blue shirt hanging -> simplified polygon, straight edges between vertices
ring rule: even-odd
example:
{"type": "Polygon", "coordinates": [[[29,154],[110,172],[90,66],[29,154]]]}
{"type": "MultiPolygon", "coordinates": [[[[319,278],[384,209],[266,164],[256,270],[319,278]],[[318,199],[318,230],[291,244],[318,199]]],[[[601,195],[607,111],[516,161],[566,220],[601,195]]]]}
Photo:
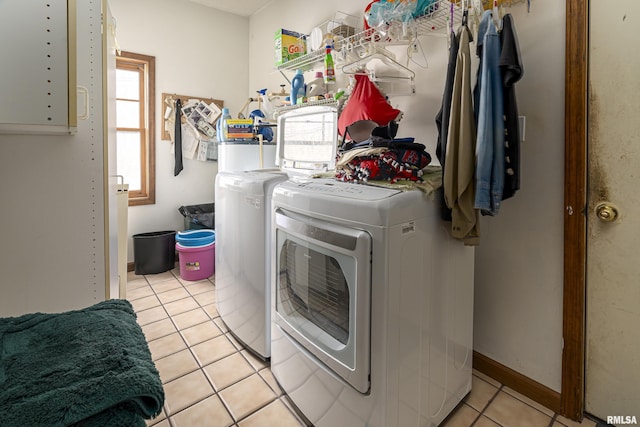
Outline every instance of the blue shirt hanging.
{"type": "Polygon", "coordinates": [[[477,121],[476,160],[476,183],[475,208],[481,210],[484,215],[494,215],[498,213],[500,206],[504,184],[504,136],[505,130],[502,79],[499,65],[501,50],[500,37],[495,26],[492,21],[492,11],[486,11],[483,15],[478,32],[478,40],[482,40],[481,59],[481,64],[477,81],[479,85],[479,98],[476,105],[477,121]]]}

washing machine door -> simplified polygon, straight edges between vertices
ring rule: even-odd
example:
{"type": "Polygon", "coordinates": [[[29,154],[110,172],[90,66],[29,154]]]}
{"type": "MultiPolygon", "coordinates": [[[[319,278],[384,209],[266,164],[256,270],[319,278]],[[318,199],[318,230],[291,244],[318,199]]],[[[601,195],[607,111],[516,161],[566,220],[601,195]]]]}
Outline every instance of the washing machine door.
{"type": "Polygon", "coordinates": [[[370,357],[371,265],[371,236],[365,231],[347,227],[277,208],[275,215],[276,247],[275,324],[328,367],[359,391],[365,394],[369,389],[370,357]]]}

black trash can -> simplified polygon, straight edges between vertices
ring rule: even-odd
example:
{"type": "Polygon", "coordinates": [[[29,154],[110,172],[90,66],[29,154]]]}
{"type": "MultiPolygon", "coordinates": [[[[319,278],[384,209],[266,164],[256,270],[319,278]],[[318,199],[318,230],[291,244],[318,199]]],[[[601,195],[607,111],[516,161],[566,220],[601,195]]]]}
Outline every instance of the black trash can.
{"type": "Polygon", "coordinates": [[[205,229],[214,229],[214,203],[209,203],[207,204],[192,205],[186,206],[181,206],[178,210],[184,217],[184,230],[205,229]]]}
{"type": "Polygon", "coordinates": [[[133,235],[134,262],[135,274],[140,275],[161,273],[173,269],[175,265],[175,231],[159,231],[133,235]]]}

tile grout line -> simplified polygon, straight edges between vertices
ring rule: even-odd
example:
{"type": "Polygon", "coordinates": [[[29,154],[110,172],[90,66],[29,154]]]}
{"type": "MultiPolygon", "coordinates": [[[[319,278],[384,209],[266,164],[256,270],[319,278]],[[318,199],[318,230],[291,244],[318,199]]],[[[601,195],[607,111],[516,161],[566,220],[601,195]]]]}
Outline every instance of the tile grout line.
{"type": "Polygon", "coordinates": [[[237,421],[234,417],[234,421],[236,424],[245,420],[276,401],[280,399],[276,396],[273,400],[271,400],[262,406],[261,406],[250,412],[241,418],[237,419],[237,421]]]}
{"type": "MultiPolygon", "coordinates": [[[[243,348],[239,350],[232,340],[231,343],[235,351],[232,353],[205,366],[208,366],[233,355],[237,353],[249,364],[253,371],[250,375],[232,383],[219,390],[218,391],[212,381],[206,373],[198,358],[187,341],[182,331],[174,320],[172,315],[168,311],[164,305],[178,301],[182,299],[192,298],[195,302],[198,308],[203,310],[207,316],[208,320],[194,325],[190,325],[189,328],[197,326],[204,323],[211,322],[218,328],[223,336],[229,340],[229,331],[226,332],[216,324],[212,316],[188,289],[186,285],[171,271],[173,278],[177,280],[180,286],[163,292],[157,292],[150,281],[144,276],[145,280],[160,303],[160,304],[171,323],[175,328],[186,347],[197,362],[198,368],[190,372],[173,379],[169,383],[180,378],[198,371],[202,373],[213,390],[213,394],[205,397],[187,406],[174,414],[168,415],[168,412],[164,406],[166,419],[171,427],[176,427],[172,419],[173,416],[188,409],[212,396],[217,396],[233,423],[228,427],[237,427],[240,423],[270,405],[277,401],[282,402],[282,396],[278,396],[278,391],[274,390],[268,382],[260,375],[261,369],[259,369],[242,353],[242,349],[246,350],[239,341],[238,344],[243,348]],[[263,405],[246,414],[242,418],[236,419],[225,401],[221,397],[219,392],[225,390],[234,385],[256,374],[276,396],[263,405]],[[182,298],[177,300],[164,303],[160,300],[159,295],[180,288],[185,290],[190,296],[182,298]]],[[[501,391],[512,397],[531,408],[548,416],[548,415],[515,396],[505,391],[505,385],[500,383],[500,386],[478,414],[470,425],[472,427],[476,425],[483,416],[486,416],[486,412],[491,405],[495,400],[501,391]]],[[[557,419],[558,414],[554,413],[550,420],[548,427],[552,427],[557,419]]],[[[184,350],[181,350],[164,356],[160,359],[168,357],[184,350]]],[[[215,293],[215,284],[207,279],[206,282],[213,285],[215,293]]],[[[290,408],[285,404],[286,411],[291,412],[290,408]]],[[[498,422],[489,417],[488,418],[492,421],[501,426],[498,422]]],[[[150,323],[151,324],[164,320],[165,319],[161,319],[150,323]]],[[[186,310],[185,313],[193,310],[186,310]]],[[[157,282],[156,285],[163,282],[157,282]]],[[[268,366],[262,369],[268,369],[268,366]]],[[[221,318],[218,314],[217,318],[221,318]]],[[[184,313],[177,313],[177,315],[184,313]]],[[[205,293],[210,291],[205,291],[205,293]]],[[[163,337],[158,337],[158,339],[163,337]]],[[[163,420],[158,421],[162,422],[163,420]]]]}
{"type": "MultiPolygon", "coordinates": [[[[275,397],[271,400],[241,418],[237,419],[233,414],[225,401],[220,395],[219,392],[225,390],[241,381],[245,380],[253,375],[257,375],[267,386],[269,390],[273,391],[271,387],[259,374],[260,370],[253,365],[236,345],[234,345],[232,341],[231,344],[235,350],[234,353],[230,354],[207,365],[208,366],[237,353],[251,366],[253,373],[246,377],[241,379],[218,390],[204,370],[205,366],[201,365],[197,355],[192,351],[190,346],[183,334],[182,331],[174,321],[170,314],[169,317],[183,341],[198,364],[199,368],[193,372],[200,370],[214,391],[213,396],[217,396],[220,401],[232,420],[234,425],[244,420],[250,416],[265,408],[267,406],[280,399],[274,391],[275,397]]],[[[204,310],[207,315],[209,322],[213,322],[217,329],[221,329],[215,324],[214,319],[199,301],[189,291],[184,283],[176,277],[176,278],[183,288],[189,293],[190,297],[194,299],[200,309],[204,310]]],[[[178,412],[176,414],[183,411],[205,399],[201,399],[201,400],[192,404],[178,412]]],[[[228,339],[227,332],[220,330],[221,335],[228,339]]],[[[211,284],[214,288],[215,293],[215,284],[207,279],[207,282],[211,284]]],[[[196,324],[199,325],[203,323],[207,323],[207,321],[196,324]]],[[[172,422],[169,419],[170,424],[174,427],[172,422]]],[[[161,303],[164,309],[164,303],[161,303]]],[[[195,324],[189,327],[197,326],[195,324]]],[[[154,292],[155,294],[155,289],[152,288],[154,292]]],[[[172,270],[172,274],[175,276],[172,270]]],[[[207,396],[208,399],[211,396],[207,396]]],[[[239,342],[238,344],[242,346],[239,342]]]]}
{"type": "MultiPolygon", "coordinates": [[[[485,415],[485,413],[491,404],[497,397],[500,392],[504,392],[508,396],[512,398],[543,415],[550,418],[550,422],[547,427],[552,427],[557,420],[558,414],[554,412],[551,416],[516,396],[504,390],[508,386],[501,384],[497,391],[494,395],[485,406],[482,411],[480,415],[483,415],[488,418],[492,421],[501,426],[501,424],[489,416],[485,415]]],[[[475,420],[472,425],[473,426],[475,424],[475,420]]],[[[564,425],[558,421],[559,424],[564,425]]]]}
{"type": "MultiPolygon", "coordinates": [[[[191,354],[199,365],[198,360],[193,353],[190,348],[190,347],[182,335],[178,326],[174,321],[172,317],[166,309],[163,302],[158,296],[160,292],[156,292],[156,290],[148,280],[145,274],[145,279],[149,284],[154,294],[158,299],[160,303],[168,318],[176,329],[176,331],[184,343],[187,347],[191,354]]],[[[171,427],[178,427],[174,425],[172,418],[170,414],[166,407],[166,399],[163,407],[167,421],[171,427]]],[[[194,405],[192,404],[175,413],[178,413],[192,406],[194,405]]],[[[167,357],[177,353],[175,352],[163,357],[167,357]]],[[[178,377],[168,382],[174,381],[180,378],[178,377]]],[[[175,275],[171,272],[171,273],[175,280],[175,275]]],[[[197,372],[197,369],[189,373],[197,372]]],[[[182,283],[179,284],[183,287],[182,283]]],[[[163,384],[164,389],[165,384],[163,384]]],[[[215,390],[212,385],[213,390],[215,390]]],[[[164,291],[167,292],[169,291],[164,291]]],[[[154,363],[155,365],[155,360],[154,363]]]]}
{"type": "MultiPolygon", "coordinates": [[[[237,350],[233,354],[238,353],[251,367],[254,372],[248,376],[229,385],[217,391],[215,387],[208,377],[204,371],[204,367],[200,367],[203,373],[214,389],[216,395],[220,396],[219,395],[219,392],[225,390],[241,381],[245,380],[253,375],[257,375],[260,380],[264,382],[270,391],[271,390],[273,392],[275,397],[267,402],[263,405],[250,412],[243,417],[238,419],[235,418],[227,406],[226,402],[220,397],[220,400],[225,408],[229,413],[235,425],[245,420],[256,413],[277,401],[281,401],[278,391],[274,390],[268,382],[260,375],[261,369],[259,369],[255,366],[251,362],[241,351],[244,350],[250,353],[234,336],[234,340],[242,347],[242,350],[237,348],[235,344],[231,342],[232,346],[237,350]]],[[[227,334],[233,335],[229,332],[225,332],[221,330],[222,334],[228,339],[227,334]]],[[[209,313],[205,309],[205,311],[212,322],[213,322],[213,319],[209,313]]],[[[204,310],[204,308],[196,298],[196,301],[200,307],[204,310]]],[[[208,279],[206,280],[213,285],[215,291],[215,283],[213,283],[208,279]]],[[[221,360],[227,357],[229,357],[232,355],[228,355],[223,358],[218,360],[221,360]]],[[[269,369],[266,365],[262,370],[269,369]]],[[[290,412],[289,408],[285,404],[286,409],[290,412]]],[[[219,314],[216,318],[220,318],[219,314]]],[[[185,285],[182,283],[183,287],[185,285]]]]}
{"type": "MultiPolygon", "coordinates": [[[[543,411],[514,395],[506,391],[504,391],[504,393],[520,402],[524,404],[528,407],[544,415],[553,419],[556,419],[558,415],[557,413],[553,412],[553,415],[551,416],[547,414],[543,411]]],[[[511,389],[512,390],[516,393],[522,395],[515,390],[511,389]]],[[[503,387],[507,387],[504,384],[503,387]]],[[[541,405],[539,405],[543,407],[545,406],[541,405]]],[[[525,397],[527,396],[521,395],[525,397]]]]}
{"type": "Polygon", "coordinates": [[[485,405],[476,418],[469,427],[473,427],[478,421],[482,416],[484,416],[499,425],[502,426],[501,424],[489,417],[485,415],[486,411],[493,402],[504,387],[504,384],[500,383],[500,386],[494,394],[485,405]]]}
{"type": "MultiPolygon", "coordinates": [[[[259,372],[269,370],[269,365],[264,366],[252,363],[247,356],[243,354],[243,350],[248,352],[251,356],[255,357],[246,347],[233,336],[229,330],[226,331],[215,322],[216,318],[222,320],[216,310],[217,317],[213,317],[205,307],[195,296],[209,292],[215,292],[215,283],[208,279],[201,282],[213,285],[213,290],[201,292],[195,295],[190,292],[187,285],[171,270],[171,274],[180,286],[163,292],[158,292],[144,275],[148,286],[150,286],[153,293],[157,298],[164,311],[192,356],[197,362],[198,368],[190,372],[168,381],[168,383],[198,371],[203,375],[213,391],[211,395],[201,398],[175,413],[170,416],[165,408],[165,418],[171,427],[177,427],[172,418],[174,416],[188,409],[213,396],[216,396],[222,404],[230,418],[232,423],[229,427],[237,427],[243,422],[267,407],[277,402],[281,402],[289,413],[293,412],[284,401],[284,396],[279,394],[279,391],[273,389],[271,385],[259,372]],[[212,322],[221,333],[231,344],[234,349],[234,352],[203,366],[187,341],[185,336],[167,309],[165,305],[192,297],[198,307],[176,314],[178,315],[199,309],[204,311],[208,319],[203,322],[188,326],[185,330],[205,323],[212,322]],[[258,378],[267,385],[268,389],[274,393],[275,397],[244,415],[240,418],[236,419],[231,410],[219,393],[249,378],[254,375],[258,375],[258,378]],[[252,373],[218,390],[215,386],[212,379],[206,373],[205,368],[233,355],[239,353],[242,358],[252,368],[252,373]],[[159,295],[177,289],[184,289],[189,296],[165,303],[160,299],[159,295]]],[[[502,426],[501,424],[486,415],[486,412],[501,392],[502,392],[531,408],[547,416],[550,416],[544,412],[505,390],[506,386],[500,383],[500,386],[496,388],[496,392],[491,397],[471,423],[470,427],[477,425],[482,417],[486,417],[497,425],[502,426]]],[[[557,420],[558,414],[554,413],[550,418],[548,427],[552,427],[557,420]]],[[[163,356],[162,358],[168,357],[184,350],[179,351],[163,356]]],[[[297,415],[292,413],[293,417],[299,422],[297,415]]],[[[158,281],[155,285],[162,283],[158,281]]],[[[207,305],[215,304],[215,300],[213,303],[207,305]]]]}
{"type": "MultiPolygon", "coordinates": [[[[168,316],[176,328],[179,335],[187,347],[187,348],[196,361],[202,374],[211,387],[213,391],[213,396],[217,397],[227,412],[227,413],[235,425],[236,421],[235,418],[224,400],[220,396],[215,386],[212,381],[206,373],[203,365],[202,367],[201,362],[187,341],[178,325],[174,321],[171,315],[168,316]]],[[[199,301],[189,292],[184,283],[179,280],[175,275],[172,270],[171,272],[174,277],[180,284],[183,289],[189,293],[190,297],[194,299],[197,304],[199,308],[203,310],[209,319],[208,321],[213,323],[216,328],[218,328],[210,314],[204,309],[199,301]]],[[[187,409],[204,400],[203,398],[197,402],[195,402],[180,411],[176,412],[176,414],[187,409]]],[[[166,415],[172,427],[175,427],[169,415],[166,415]]],[[[209,281],[213,285],[215,293],[215,285],[209,281]]],[[[192,326],[196,326],[200,324],[200,323],[192,326]]],[[[223,336],[225,334],[221,331],[223,336]]],[[[211,397],[210,395],[205,398],[211,397]]],[[[163,306],[164,309],[164,303],[163,306]]]]}
{"type": "MultiPolygon", "coordinates": [[[[178,411],[174,414],[169,415],[167,409],[163,406],[167,420],[171,427],[176,427],[171,417],[203,401],[203,400],[212,396],[217,396],[223,406],[232,420],[236,424],[235,418],[226,403],[219,395],[214,384],[212,382],[204,370],[199,359],[192,349],[188,342],[186,340],[180,328],[173,318],[168,312],[164,306],[165,304],[158,298],[164,311],[175,328],[178,334],[194,359],[198,365],[198,369],[197,369],[168,382],[174,381],[178,379],[194,372],[200,371],[213,390],[213,394],[197,401],[178,411]]],[[[181,287],[189,294],[190,298],[193,298],[199,308],[203,310],[209,319],[208,321],[212,322],[218,328],[210,314],[209,314],[195,297],[187,290],[185,285],[177,278],[172,269],[171,271],[172,276],[177,280],[181,287]]],[[[155,295],[157,298],[159,293],[155,289],[145,276],[144,276],[155,295]]],[[[165,357],[178,353],[177,351],[168,355],[164,356],[165,357]]],[[[211,283],[208,279],[206,280],[214,286],[214,293],[215,291],[215,284],[211,283]]],[[[199,325],[207,321],[190,326],[190,327],[199,325]]],[[[225,334],[221,331],[223,336],[225,334]]]]}
{"type": "MultiPolygon", "coordinates": [[[[166,314],[169,319],[176,329],[178,331],[177,327],[173,321],[170,315],[167,311],[162,302],[158,297],[158,293],[152,285],[150,281],[148,280],[147,275],[143,275],[144,280],[145,280],[152,291],[154,296],[157,298],[160,303],[160,305],[166,314]]],[[[163,409],[165,416],[165,420],[169,423],[170,427],[176,427],[172,422],[166,407],[166,399],[163,405],[163,409]]],[[[164,420],[161,420],[153,425],[158,424],[164,420]]],[[[156,361],[153,359],[154,367],[156,361]]],[[[162,384],[164,390],[165,384],[162,384]]],[[[167,357],[171,355],[171,354],[164,356],[167,357]]],[[[164,320],[161,319],[157,321],[164,320]]],[[[154,321],[150,323],[155,323],[154,321]]],[[[174,354],[176,353],[171,353],[174,354]]]]}

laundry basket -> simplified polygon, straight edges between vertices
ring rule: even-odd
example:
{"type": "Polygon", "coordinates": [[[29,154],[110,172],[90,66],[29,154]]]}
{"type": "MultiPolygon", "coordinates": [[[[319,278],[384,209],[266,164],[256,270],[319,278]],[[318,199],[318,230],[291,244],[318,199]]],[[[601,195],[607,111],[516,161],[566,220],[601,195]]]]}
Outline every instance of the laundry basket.
{"type": "Polygon", "coordinates": [[[192,231],[178,232],[176,235],[176,242],[175,247],[179,256],[180,276],[182,279],[192,281],[203,280],[213,275],[215,271],[215,232],[212,230],[190,230],[192,231]]]}
{"type": "Polygon", "coordinates": [[[176,233],[176,242],[181,244],[183,246],[201,246],[209,244],[215,242],[215,231],[207,229],[203,229],[199,230],[192,230],[181,232],[176,233]]]}

